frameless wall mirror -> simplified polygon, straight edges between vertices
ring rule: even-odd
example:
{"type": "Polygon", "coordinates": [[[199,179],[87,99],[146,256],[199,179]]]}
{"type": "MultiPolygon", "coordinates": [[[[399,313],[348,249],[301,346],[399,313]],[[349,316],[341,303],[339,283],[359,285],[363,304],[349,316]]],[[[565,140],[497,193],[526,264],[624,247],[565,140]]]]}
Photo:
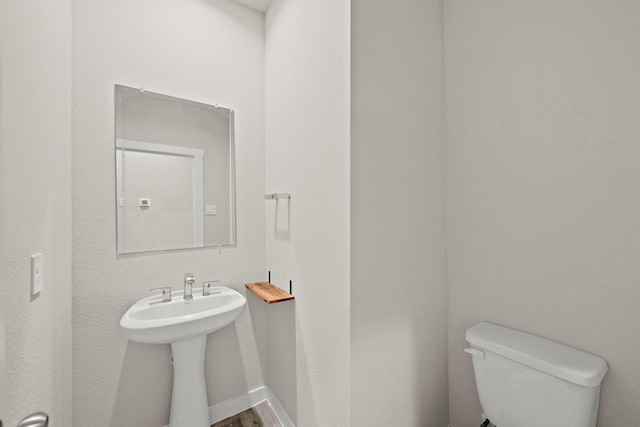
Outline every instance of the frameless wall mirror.
{"type": "Polygon", "coordinates": [[[116,168],[117,246],[118,254],[140,252],[236,245],[235,205],[234,118],[232,110],[214,105],[209,105],[133,88],[115,85],[115,146],[116,168]]]}

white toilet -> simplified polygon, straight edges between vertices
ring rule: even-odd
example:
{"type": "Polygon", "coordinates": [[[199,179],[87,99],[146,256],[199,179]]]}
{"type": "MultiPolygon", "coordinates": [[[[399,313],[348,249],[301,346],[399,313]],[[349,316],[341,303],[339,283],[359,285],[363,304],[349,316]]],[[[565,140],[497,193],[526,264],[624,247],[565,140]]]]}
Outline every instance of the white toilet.
{"type": "Polygon", "coordinates": [[[536,336],[482,321],[468,329],[464,338],[472,345],[464,351],[471,354],[479,398],[486,418],[498,427],[595,427],[596,423],[601,382],[608,369],[606,361],[597,356],[536,336]]]}

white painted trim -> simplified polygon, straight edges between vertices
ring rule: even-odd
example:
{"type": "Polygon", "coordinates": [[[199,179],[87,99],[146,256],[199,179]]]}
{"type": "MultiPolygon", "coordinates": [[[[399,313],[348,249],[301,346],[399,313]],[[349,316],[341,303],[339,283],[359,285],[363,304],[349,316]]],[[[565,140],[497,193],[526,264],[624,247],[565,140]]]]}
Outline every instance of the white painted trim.
{"type": "Polygon", "coordinates": [[[235,118],[234,111],[230,109],[229,118],[229,133],[230,137],[229,140],[230,159],[229,176],[230,187],[229,196],[229,227],[230,245],[237,245],[236,205],[236,194],[235,153],[235,118]]]}
{"type": "Polygon", "coordinates": [[[204,169],[203,163],[205,150],[192,148],[116,138],[116,165],[117,241],[117,253],[138,252],[136,251],[126,251],[124,232],[124,213],[121,204],[122,192],[125,191],[124,184],[124,156],[119,156],[120,152],[131,151],[188,157],[193,159],[192,163],[193,215],[193,247],[204,247],[204,179],[203,175],[204,169]]]}
{"type": "Polygon", "coordinates": [[[172,145],[160,144],[131,140],[116,138],[116,148],[143,152],[163,154],[178,155],[188,157],[204,157],[204,150],[200,149],[191,148],[172,145]]]}
{"type": "Polygon", "coordinates": [[[209,407],[209,412],[210,424],[216,423],[250,408],[255,406],[266,399],[270,404],[283,427],[296,427],[273,391],[269,386],[262,386],[236,397],[209,407]]]}
{"type": "Polygon", "coordinates": [[[116,159],[116,215],[117,219],[116,223],[117,231],[117,254],[125,253],[126,244],[125,243],[125,235],[124,231],[125,223],[125,218],[123,206],[124,178],[124,151],[120,150],[116,147],[116,151],[115,155],[116,159]]]}
{"type": "Polygon", "coordinates": [[[194,247],[204,247],[204,176],[203,174],[204,168],[203,164],[204,150],[201,150],[203,155],[193,158],[193,181],[192,185],[193,191],[193,239],[194,247]]]}

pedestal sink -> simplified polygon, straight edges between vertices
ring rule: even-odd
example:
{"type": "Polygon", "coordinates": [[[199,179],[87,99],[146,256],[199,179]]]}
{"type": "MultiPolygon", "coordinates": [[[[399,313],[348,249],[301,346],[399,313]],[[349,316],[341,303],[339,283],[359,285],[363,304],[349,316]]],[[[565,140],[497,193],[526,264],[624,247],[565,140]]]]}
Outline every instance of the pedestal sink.
{"type": "Polygon", "coordinates": [[[122,334],[131,341],[156,344],[171,344],[174,369],[174,377],[171,406],[170,427],[210,427],[204,368],[204,360],[207,335],[233,322],[243,310],[246,304],[246,298],[236,291],[226,287],[212,287],[209,295],[202,295],[202,290],[193,290],[193,299],[188,302],[183,299],[183,291],[174,291],[170,302],[162,302],[162,296],[155,295],[142,299],[133,305],[123,316],[120,322],[122,334]]]}

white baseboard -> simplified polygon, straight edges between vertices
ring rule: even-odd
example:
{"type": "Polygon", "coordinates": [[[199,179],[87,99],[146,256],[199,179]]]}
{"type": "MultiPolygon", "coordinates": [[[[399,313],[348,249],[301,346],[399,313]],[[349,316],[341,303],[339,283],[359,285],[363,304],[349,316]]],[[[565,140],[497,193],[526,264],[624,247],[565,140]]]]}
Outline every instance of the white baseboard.
{"type": "Polygon", "coordinates": [[[210,424],[216,423],[250,408],[265,400],[270,404],[283,427],[296,427],[273,391],[269,386],[262,386],[236,397],[209,407],[209,412],[210,424]]]}

